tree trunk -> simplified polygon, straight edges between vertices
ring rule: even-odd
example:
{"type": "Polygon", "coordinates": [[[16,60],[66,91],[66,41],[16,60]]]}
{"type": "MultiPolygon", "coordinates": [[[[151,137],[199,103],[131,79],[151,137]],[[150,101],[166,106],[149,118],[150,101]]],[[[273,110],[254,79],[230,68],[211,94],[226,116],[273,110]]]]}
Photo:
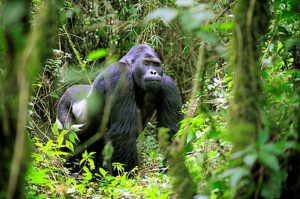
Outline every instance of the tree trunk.
{"type": "Polygon", "coordinates": [[[57,15],[56,10],[58,6],[54,1],[50,1],[41,6],[40,12],[36,17],[32,26],[29,22],[30,1],[18,0],[1,3],[2,9],[1,17],[2,23],[0,29],[0,60],[1,64],[0,73],[0,144],[1,148],[0,153],[0,198],[25,198],[23,190],[24,175],[26,174],[26,170],[30,157],[30,148],[26,138],[25,128],[27,121],[27,106],[31,83],[40,65],[40,59],[52,50],[48,42],[50,35],[54,35],[50,31],[57,27],[48,25],[55,25],[57,15]]]}
{"type": "Polygon", "coordinates": [[[229,129],[231,133],[232,141],[234,146],[233,150],[237,151],[254,142],[256,139],[261,129],[261,126],[259,110],[259,103],[261,100],[261,94],[260,75],[261,73],[259,61],[259,57],[261,49],[259,47],[258,39],[263,36],[268,26],[269,20],[267,8],[268,4],[267,1],[245,0],[238,0],[235,12],[235,28],[233,40],[232,66],[235,73],[233,91],[233,99],[228,117],[229,125],[229,129]]]}
{"type": "MultiPolygon", "coordinates": [[[[246,0],[238,0],[235,10],[235,29],[233,38],[232,57],[231,63],[234,71],[233,100],[227,117],[228,117],[229,130],[233,145],[233,152],[239,151],[256,142],[262,127],[260,116],[260,106],[263,99],[262,90],[260,79],[261,73],[259,57],[261,52],[259,40],[266,33],[269,22],[268,1],[246,0]]],[[[263,166],[257,163],[250,172],[251,185],[256,189],[252,191],[246,186],[239,187],[234,197],[235,198],[261,198],[261,191],[260,182],[265,174],[264,173],[263,166]]]]}

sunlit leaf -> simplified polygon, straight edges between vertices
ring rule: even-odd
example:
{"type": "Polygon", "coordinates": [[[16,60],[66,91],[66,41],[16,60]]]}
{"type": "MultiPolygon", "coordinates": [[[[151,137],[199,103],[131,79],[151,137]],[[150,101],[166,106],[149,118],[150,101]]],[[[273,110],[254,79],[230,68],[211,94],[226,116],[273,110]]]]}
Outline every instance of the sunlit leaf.
{"type": "Polygon", "coordinates": [[[66,180],[66,185],[75,184],[76,182],[77,181],[72,178],[68,178],[67,182],[66,180]]]}
{"type": "Polygon", "coordinates": [[[45,194],[40,194],[36,196],[34,196],[34,199],[42,199],[47,198],[47,195],[45,194]]]}
{"type": "Polygon", "coordinates": [[[194,0],[176,0],[175,3],[177,6],[184,7],[189,7],[193,5],[194,5],[194,0]]]}
{"type": "Polygon", "coordinates": [[[99,168],[99,171],[102,176],[105,177],[107,173],[103,168],[99,168]]]}
{"type": "Polygon", "coordinates": [[[82,165],[83,162],[85,162],[85,159],[81,159],[79,164],[82,165]]]}
{"type": "Polygon", "coordinates": [[[64,136],[62,135],[61,134],[58,138],[58,145],[62,145],[62,144],[64,140],[64,136]]]}
{"type": "Polygon", "coordinates": [[[227,23],[223,23],[219,25],[217,25],[214,27],[218,30],[223,31],[230,29],[232,29],[234,27],[234,23],[232,22],[225,22],[227,23]]]}
{"type": "Polygon", "coordinates": [[[51,156],[60,155],[70,155],[70,153],[61,151],[50,151],[48,152],[51,156]]]}
{"type": "Polygon", "coordinates": [[[168,8],[159,8],[146,16],[145,20],[148,21],[153,19],[157,19],[158,18],[162,20],[165,25],[167,25],[176,17],[178,13],[176,9],[168,8]]]}
{"type": "Polygon", "coordinates": [[[38,142],[36,143],[35,144],[35,145],[41,148],[43,147],[43,144],[38,142]]]}
{"type": "Polygon", "coordinates": [[[72,143],[68,141],[66,141],[66,145],[68,149],[70,149],[74,154],[74,147],[72,143]]]}
{"type": "Polygon", "coordinates": [[[90,173],[90,169],[89,171],[88,167],[84,166],[83,169],[86,173],[90,173]]]}
{"type": "Polygon", "coordinates": [[[189,10],[183,13],[182,19],[182,23],[186,30],[188,31],[192,31],[196,29],[201,27],[205,21],[212,20],[214,17],[214,15],[212,11],[205,9],[195,7],[197,8],[190,10],[189,10]]]}
{"type": "Polygon", "coordinates": [[[95,167],[94,160],[90,158],[88,158],[88,161],[92,169],[93,168],[95,167]]]}
{"type": "Polygon", "coordinates": [[[246,155],[243,159],[244,163],[249,167],[252,167],[255,162],[257,159],[257,154],[253,153],[251,154],[246,155]]]}
{"type": "Polygon", "coordinates": [[[69,140],[73,143],[75,143],[75,137],[73,133],[70,133],[69,138],[69,140]]]}
{"type": "Polygon", "coordinates": [[[52,144],[53,146],[53,141],[51,140],[49,140],[46,145],[47,146],[43,148],[43,152],[47,152],[50,148],[51,150],[52,144]]]}
{"type": "Polygon", "coordinates": [[[88,154],[86,150],[85,150],[83,154],[82,152],[82,157],[83,159],[87,159],[88,158],[88,154]]]}
{"type": "Polygon", "coordinates": [[[107,160],[111,159],[112,155],[114,151],[114,149],[110,140],[105,146],[102,152],[102,156],[103,155],[105,160],[107,160]]]}
{"type": "Polygon", "coordinates": [[[89,53],[86,59],[88,60],[92,60],[93,61],[97,59],[99,59],[106,56],[108,54],[108,50],[106,49],[98,49],[89,53]]]}
{"type": "Polygon", "coordinates": [[[63,136],[67,134],[69,131],[67,130],[62,130],[60,133],[60,135],[64,135],[63,136]]]}
{"type": "Polygon", "coordinates": [[[44,169],[40,170],[35,170],[31,172],[30,173],[30,177],[29,175],[30,181],[33,184],[44,184],[49,182],[49,181],[47,173],[48,171],[49,173],[50,169],[44,169]]]}
{"type": "Polygon", "coordinates": [[[55,122],[53,126],[52,131],[54,135],[58,135],[58,122],[55,122]]]}

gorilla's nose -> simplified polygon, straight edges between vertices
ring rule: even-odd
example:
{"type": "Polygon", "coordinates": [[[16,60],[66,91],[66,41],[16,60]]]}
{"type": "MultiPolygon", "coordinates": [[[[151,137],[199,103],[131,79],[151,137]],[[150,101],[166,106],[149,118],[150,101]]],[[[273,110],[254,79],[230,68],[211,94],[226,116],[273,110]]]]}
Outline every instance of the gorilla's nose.
{"type": "Polygon", "coordinates": [[[156,70],[152,69],[149,69],[144,77],[144,80],[147,81],[160,81],[161,79],[161,77],[156,70]]]}
{"type": "Polygon", "coordinates": [[[149,70],[149,74],[153,76],[157,76],[158,75],[157,71],[153,70],[149,70]]]}

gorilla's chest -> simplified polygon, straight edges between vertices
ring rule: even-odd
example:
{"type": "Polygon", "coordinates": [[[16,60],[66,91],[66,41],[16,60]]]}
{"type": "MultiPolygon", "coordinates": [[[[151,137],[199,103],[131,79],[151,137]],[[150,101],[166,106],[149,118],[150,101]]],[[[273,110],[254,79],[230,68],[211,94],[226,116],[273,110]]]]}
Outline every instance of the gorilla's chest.
{"type": "Polygon", "coordinates": [[[138,107],[142,121],[143,125],[146,125],[147,120],[151,117],[156,107],[157,101],[157,95],[154,93],[147,92],[142,98],[142,99],[139,100],[138,107]]]}

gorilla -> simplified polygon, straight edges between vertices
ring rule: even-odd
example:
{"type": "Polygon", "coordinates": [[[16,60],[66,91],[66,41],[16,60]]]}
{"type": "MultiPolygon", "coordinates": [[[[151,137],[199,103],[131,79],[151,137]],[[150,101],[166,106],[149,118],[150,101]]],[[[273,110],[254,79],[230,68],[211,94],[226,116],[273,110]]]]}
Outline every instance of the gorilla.
{"type": "Polygon", "coordinates": [[[130,49],[126,55],[117,62],[111,65],[99,74],[94,81],[92,85],[75,85],[68,89],[59,100],[57,117],[60,122],[65,128],[75,124],[84,124],[83,129],[77,134],[81,144],[84,143],[100,131],[102,135],[88,144],[83,144],[87,150],[97,152],[95,162],[102,167],[103,159],[101,153],[106,143],[111,140],[114,151],[110,162],[118,162],[125,165],[125,170],[129,171],[138,165],[137,145],[136,141],[140,131],[145,127],[150,117],[156,112],[157,126],[168,128],[170,137],[172,137],[178,130],[178,124],[182,117],[180,113],[181,102],[177,87],[172,79],[164,73],[162,63],[152,48],[145,44],[139,44],[130,49]]]}

